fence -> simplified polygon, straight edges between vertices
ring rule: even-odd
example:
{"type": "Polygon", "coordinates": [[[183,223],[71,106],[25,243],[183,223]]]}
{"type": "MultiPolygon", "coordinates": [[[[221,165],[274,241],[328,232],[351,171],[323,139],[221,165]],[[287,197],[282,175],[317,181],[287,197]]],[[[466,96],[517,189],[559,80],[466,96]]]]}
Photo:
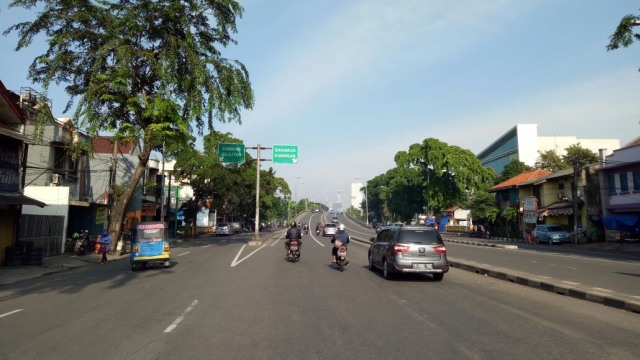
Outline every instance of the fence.
{"type": "Polygon", "coordinates": [[[64,216],[34,215],[23,214],[21,218],[19,240],[32,242],[33,246],[37,246],[42,247],[44,256],[50,256],[57,255],[62,253],[64,237],[64,216]]]}

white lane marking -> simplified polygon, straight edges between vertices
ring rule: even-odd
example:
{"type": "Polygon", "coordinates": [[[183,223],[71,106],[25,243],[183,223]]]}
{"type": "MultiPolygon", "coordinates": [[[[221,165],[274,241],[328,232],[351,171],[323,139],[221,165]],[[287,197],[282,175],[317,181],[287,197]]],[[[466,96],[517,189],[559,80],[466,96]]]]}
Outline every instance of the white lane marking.
{"type": "Polygon", "coordinates": [[[180,254],[178,254],[177,257],[188,254],[191,252],[190,251],[180,254]]]}
{"type": "Polygon", "coordinates": [[[202,247],[205,248],[212,246],[209,244],[204,246],[202,247]]]}
{"type": "Polygon", "coordinates": [[[284,239],[282,238],[286,235],[284,234],[283,234],[277,238],[270,246],[272,246],[276,245],[279,241],[279,240],[284,239]]]}
{"type": "Polygon", "coordinates": [[[606,289],[596,287],[591,288],[598,291],[613,293],[615,291],[606,289]]]}
{"type": "Polygon", "coordinates": [[[568,281],[561,281],[564,283],[571,285],[579,285],[580,283],[568,281]]]}
{"type": "Polygon", "coordinates": [[[182,322],[188,313],[189,312],[198,304],[198,300],[194,300],[194,301],[177,319],[168,327],[163,331],[166,333],[170,332],[174,329],[182,322]]]}
{"type": "Polygon", "coordinates": [[[3,314],[0,315],[0,318],[11,315],[18,312],[25,310],[23,309],[19,309],[3,314]]]}
{"type": "Polygon", "coordinates": [[[243,250],[246,246],[246,245],[247,244],[243,245],[232,262],[230,266],[233,267],[234,267],[242,262],[266,246],[266,244],[261,246],[243,258],[238,261],[238,259],[243,250]]]}
{"type": "Polygon", "coordinates": [[[323,247],[326,245],[322,243],[316,239],[313,235],[313,234],[310,233],[310,235],[314,241],[323,247]]]}

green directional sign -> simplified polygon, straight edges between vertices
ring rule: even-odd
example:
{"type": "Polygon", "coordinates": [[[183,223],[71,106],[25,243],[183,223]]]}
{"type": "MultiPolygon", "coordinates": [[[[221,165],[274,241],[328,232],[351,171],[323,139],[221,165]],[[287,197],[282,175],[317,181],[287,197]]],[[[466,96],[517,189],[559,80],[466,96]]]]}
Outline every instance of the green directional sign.
{"type": "Polygon", "coordinates": [[[272,160],[274,164],[298,164],[299,158],[298,145],[272,145],[272,160]]]}
{"type": "Polygon", "coordinates": [[[222,143],[218,145],[218,161],[221,163],[234,163],[241,164],[245,162],[245,145],[236,143],[222,143]]]}

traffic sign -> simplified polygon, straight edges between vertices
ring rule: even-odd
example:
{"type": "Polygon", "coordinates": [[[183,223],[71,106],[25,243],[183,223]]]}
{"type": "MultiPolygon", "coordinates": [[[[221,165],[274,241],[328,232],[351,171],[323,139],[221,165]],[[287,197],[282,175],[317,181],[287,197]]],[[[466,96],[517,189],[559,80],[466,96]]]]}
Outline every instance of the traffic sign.
{"type": "Polygon", "coordinates": [[[272,159],[273,163],[284,164],[297,164],[299,160],[298,145],[272,145],[272,159]]]}
{"type": "Polygon", "coordinates": [[[245,162],[245,145],[240,143],[222,143],[218,145],[218,161],[221,163],[234,163],[241,164],[245,162]]]}

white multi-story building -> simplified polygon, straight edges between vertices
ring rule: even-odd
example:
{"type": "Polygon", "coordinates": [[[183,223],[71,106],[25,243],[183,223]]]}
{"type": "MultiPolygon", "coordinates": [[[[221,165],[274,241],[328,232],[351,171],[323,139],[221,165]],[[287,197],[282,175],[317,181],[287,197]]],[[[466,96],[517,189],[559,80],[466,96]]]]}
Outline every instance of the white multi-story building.
{"type": "Polygon", "coordinates": [[[581,147],[588,149],[598,154],[600,149],[607,149],[608,154],[613,150],[620,148],[620,139],[580,139],[574,136],[548,136],[544,137],[538,136],[538,124],[517,124],[502,135],[477,155],[484,166],[488,166],[494,169],[498,173],[502,172],[505,166],[514,159],[516,159],[530,166],[534,166],[540,152],[544,152],[550,150],[555,150],[559,156],[566,154],[565,149],[570,146],[579,143],[581,147]]]}

